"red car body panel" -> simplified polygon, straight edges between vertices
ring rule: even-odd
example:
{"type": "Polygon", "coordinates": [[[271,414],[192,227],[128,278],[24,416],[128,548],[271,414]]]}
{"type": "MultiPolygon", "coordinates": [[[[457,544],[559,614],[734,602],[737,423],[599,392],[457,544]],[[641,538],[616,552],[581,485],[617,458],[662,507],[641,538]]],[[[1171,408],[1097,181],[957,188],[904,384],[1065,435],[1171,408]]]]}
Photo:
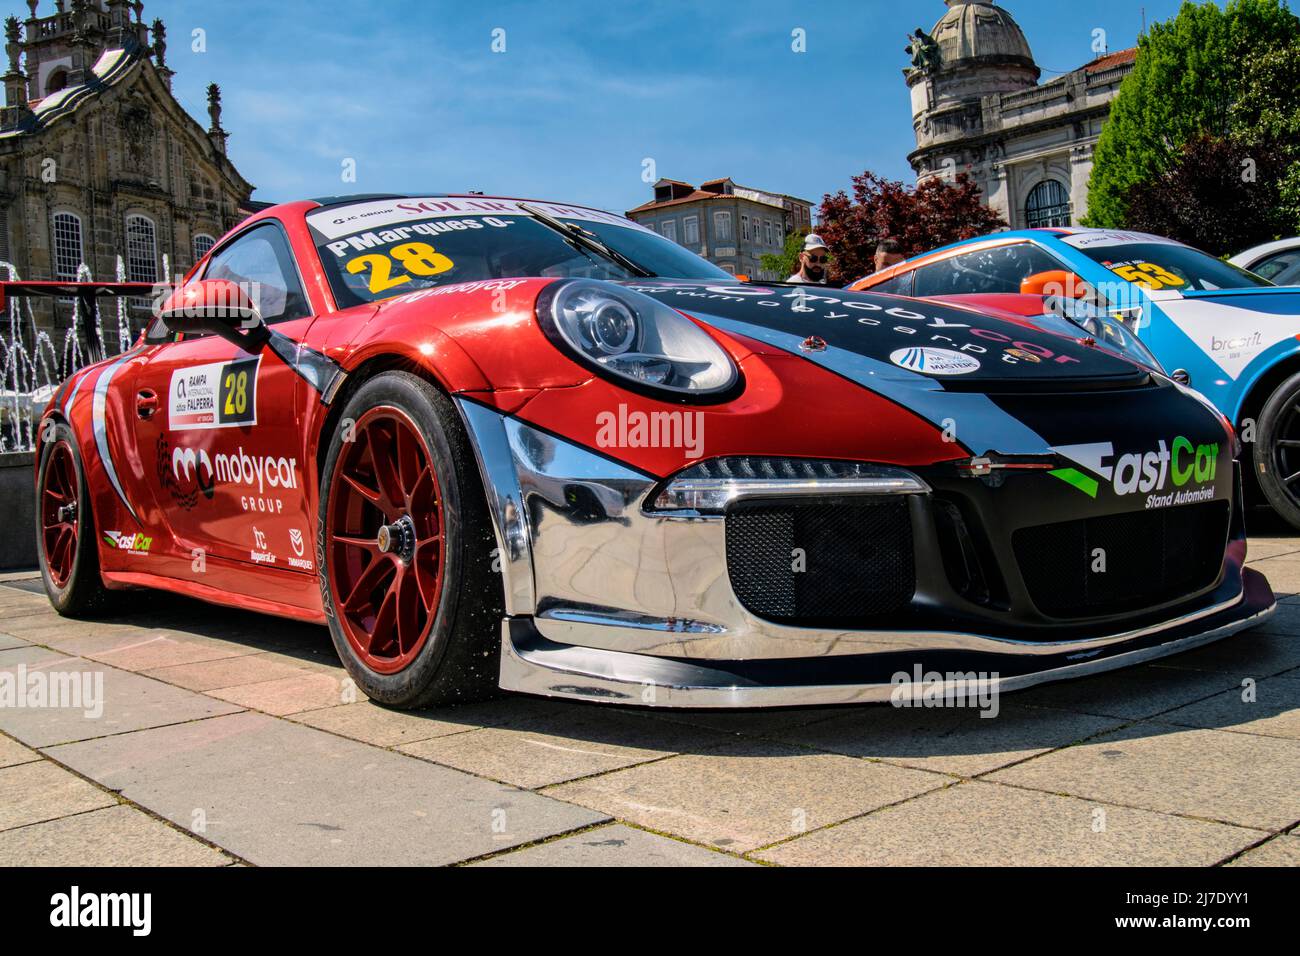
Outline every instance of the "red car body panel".
{"type": "MultiPolygon", "coordinates": [[[[295,371],[266,351],[252,357],[230,342],[212,335],[151,344],[143,336],[132,351],[81,370],[60,389],[46,414],[67,418],[75,432],[92,499],[103,578],[110,587],[145,586],[178,592],[200,599],[308,621],[325,621],[315,565],[321,450],[331,411],[295,371]],[[249,422],[177,429],[167,406],[176,377],[238,373],[249,372],[249,422]],[[150,418],[141,415],[151,402],[160,407],[150,418]],[[109,532],[117,533],[127,546],[113,546],[109,532]]],[[[607,455],[598,438],[597,413],[624,405],[643,412],[681,411],[680,405],[630,393],[577,364],[548,341],[533,315],[538,292],[552,279],[514,279],[433,289],[339,310],[303,216],[320,205],[308,201],[280,205],[248,218],[213,247],[216,252],[237,234],[270,220],[284,227],[313,315],[274,325],[276,330],[332,359],[350,374],[372,363],[421,371],[451,394],[459,394],[607,455]]],[[[692,406],[708,436],[710,456],[755,452],[862,460],[864,434],[876,436],[870,460],[908,465],[960,458],[971,453],[914,412],[801,359],[757,341],[709,329],[740,367],[747,385],[738,398],[717,405],[692,406]]],[[[681,449],[619,447],[616,458],[643,473],[664,477],[683,467],[681,449]]]]}

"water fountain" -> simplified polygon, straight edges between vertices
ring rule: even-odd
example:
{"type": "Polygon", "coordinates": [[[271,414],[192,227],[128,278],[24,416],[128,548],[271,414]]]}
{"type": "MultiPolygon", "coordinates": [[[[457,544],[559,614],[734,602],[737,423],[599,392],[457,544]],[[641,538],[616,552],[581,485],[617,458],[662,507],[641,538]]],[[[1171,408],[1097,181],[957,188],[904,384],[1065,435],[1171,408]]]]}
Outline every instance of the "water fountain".
{"type": "MultiPolygon", "coordinates": [[[[0,453],[34,449],[35,426],[58,385],[75,371],[93,360],[85,341],[85,323],[91,322],[107,354],[119,354],[129,348],[134,341],[126,301],[119,297],[115,303],[116,337],[105,336],[105,309],[96,304],[94,316],[84,316],[79,300],[53,300],[55,309],[64,301],[71,301],[72,320],[60,343],[56,345],[57,332],[38,328],[29,298],[8,297],[6,304],[8,313],[3,335],[0,339],[0,453]]],[[[10,263],[0,260],[0,273],[9,281],[20,281],[19,271],[10,263]]],[[[94,281],[89,266],[82,264],[77,269],[76,282],[94,281]]],[[[116,282],[125,281],[125,266],[121,256],[116,259],[116,282]]],[[[163,256],[163,275],[170,273],[168,258],[163,256]]]]}

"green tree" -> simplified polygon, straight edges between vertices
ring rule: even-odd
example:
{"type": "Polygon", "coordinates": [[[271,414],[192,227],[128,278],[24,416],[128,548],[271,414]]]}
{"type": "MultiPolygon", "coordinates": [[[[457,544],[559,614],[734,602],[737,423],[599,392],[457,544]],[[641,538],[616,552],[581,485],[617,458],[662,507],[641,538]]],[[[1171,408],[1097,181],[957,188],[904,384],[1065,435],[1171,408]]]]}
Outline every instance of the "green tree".
{"type": "Polygon", "coordinates": [[[763,270],[774,275],[775,280],[783,280],[799,270],[799,259],[807,232],[796,230],[787,235],[781,253],[768,253],[761,256],[760,263],[763,270]]]}
{"type": "MultiPolygon", "coordinates": [[[[1231,133],[1234,111],[1248,84],[1243,65],[1265,53],[1291,45],[1300,29],[1300,22],[1281,0],[1231,0],[1223,10],[1212,2],[1195,3],[1186,0],[1173,20],[1154,24],[1140,40],[1136,64],[1114,100],[1096,150],[1089,190],[1088,225],[1113,228],[1126,227],[1130,203],[1141,187],[1168,169],[1189,142],[1201,135],[1226,136],[1231,133]]],[[[1295,87],[1281,92],[1293,99],[1300,96],[1295,87]]]]}
{"type": "Polygon", "coordinates": [[[1287,224],[1285,230],[1300,233],[1300,93],[1300,35],[1285,46],[1258,51],[1244,65],[1245,87],[1234,106],[1232,117],[1233,136],[1251,151],[1278,149],[1286,163],[1277,185],[1280,209],[1287,224]]]}

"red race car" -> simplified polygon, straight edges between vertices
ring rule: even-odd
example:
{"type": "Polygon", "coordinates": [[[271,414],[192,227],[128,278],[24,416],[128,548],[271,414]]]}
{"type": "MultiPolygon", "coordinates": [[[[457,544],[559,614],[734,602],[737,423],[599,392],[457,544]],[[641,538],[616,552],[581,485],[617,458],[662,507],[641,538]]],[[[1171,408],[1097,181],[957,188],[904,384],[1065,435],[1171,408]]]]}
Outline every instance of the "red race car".
{"type": "MultiPolygon", "coordinates": [[[[1159,374],[1078,340],[975,311],[893,296],[742,283],[679,246],[621,217],[579,206],[478,196],[372,196],[289,203],[260,212],[226,235],[165,300],[133,349],[80,370],[59,388],[39,429],[37,534],[45,589],[61,614],[88,614],[122,589],[148,587],[328,625],[339,655],[365,695],[400,708],[472,698],[501,688],[591,700],[667,706],[754,706],[898,699],[900,686],[1010,688],[1137,662],[1213,640],[1262,620],[1275,606],[1267,581],[1247,567],[1232,429],[1211,407],[1159,374]]],[[[58,287],[60,295],[141,292],[127,287],[58,287]]]]}

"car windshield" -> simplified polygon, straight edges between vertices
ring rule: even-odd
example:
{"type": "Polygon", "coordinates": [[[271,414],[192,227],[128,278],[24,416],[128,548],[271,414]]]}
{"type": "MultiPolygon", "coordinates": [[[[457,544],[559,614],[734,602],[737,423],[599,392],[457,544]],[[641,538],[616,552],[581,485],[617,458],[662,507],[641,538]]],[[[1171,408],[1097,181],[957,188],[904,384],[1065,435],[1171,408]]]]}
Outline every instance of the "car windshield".
{"type": "MultiPolygon", "coordinates": [[[[375,201],[317,209],[307,216],[323,265],[340,306],[369,302],[437,286],[484,280],[527,277],[580,277],[615,280],[638,278],[632,271],[588,245],[565,235],[523,210],[513,200],[479,199],[474,197],[375,201]]],[[[548,217],[575,224],[647,272],[660,277],[732,281],[731,275],[665,238],[613,214],[576,207],[538,202],[528,204],[548,217]]]]}
{"type": "Polygon", "coordinates": [[[1088,302],[1061,296],[1045,296],[1044,300],[1045,314],[1036,320],[1046,328],[1073,336],[1081,329],[1093,337],[1099,347],[1156,370],[1163,371],[1163,367],[1151,352],[1124,323],[1119,316],[1108,314],[1104,308],[1088,302]]]}
{"type": "Polygon", "coordinates": [[[1124,279],[1149,290],[1206,291],[1268,286],[1272,283],[1243,269],[1185,245],[1169,242],[1130,243],[1118,245],[1085,246],[1080,251],[1124,279]]]}

